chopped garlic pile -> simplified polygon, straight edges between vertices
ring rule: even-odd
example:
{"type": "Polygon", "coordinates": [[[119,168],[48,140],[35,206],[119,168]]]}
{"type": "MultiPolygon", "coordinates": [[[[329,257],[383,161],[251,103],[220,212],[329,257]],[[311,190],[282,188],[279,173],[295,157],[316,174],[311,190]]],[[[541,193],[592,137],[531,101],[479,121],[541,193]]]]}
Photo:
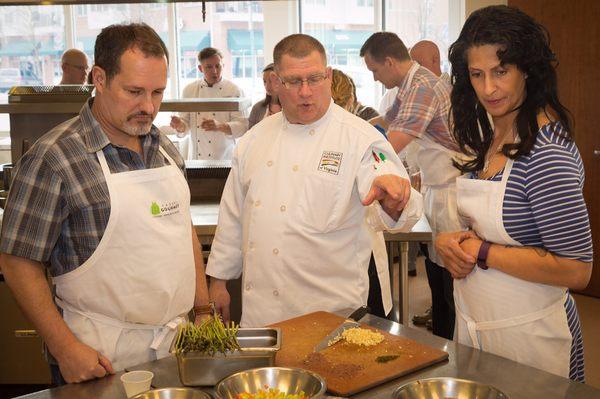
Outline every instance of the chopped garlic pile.
{"type": "Polygon", "coordinates": [[[347,342],[363,346],[370,346],[378,344],[384,340],[384,336],[380,333],[367,329],[357,327],[345,330],[341,335],[341,339],[345,339],[347,342]]]}

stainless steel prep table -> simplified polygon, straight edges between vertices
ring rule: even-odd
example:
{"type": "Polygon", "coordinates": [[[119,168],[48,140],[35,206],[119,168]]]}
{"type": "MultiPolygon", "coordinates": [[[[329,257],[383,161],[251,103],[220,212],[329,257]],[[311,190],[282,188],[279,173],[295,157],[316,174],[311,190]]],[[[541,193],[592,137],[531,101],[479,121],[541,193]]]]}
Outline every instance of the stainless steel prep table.
{"type": "MultiPolygon", "coordinates": [[[[600,398],[600,390],[586,385],[533,368],[487,353],[434,336],[422,330],[406,327],[391,321],[368,314],[361,322],[397,335],[401,335],[440,349],[449,353],[449,361],[428,367],[422,370],[394,380],[353,396],[357,399],[389,399],[396,387],[416,379],[436,377],[451,377],[468,379],[493,385],[508,395],[509,399],[587,399],[600,398]]],[[[117,399],[126,397],[118,374],[110,377],[79,384],[74,384],[42,391],[21,397],[31,399],[65,399],[80,398],[117,399]]],[[[130,368],[150,370],[154,373],[153,387],[157,388],[180,385],[175,357],[168,357],[163,359],[130,368]]],[[[215,396],[212,387],[201,388],[215,396]]]]}
{"type": "MultiPolygon", "coordinates": [[[[388,253],[390,272],[390,278],[392,278],[392,265],[395,254],[400,255],[399,282],[399,293],[392,289],[392,294],[394,302],[393,319],[400,322],[404,325],[408,325],[409,310],[408,281],[408,242],[424,242],[431,241],[431,228],[424,217],[416,224],[410,232],[406,233],[384,233],[388,253]]],[[[192,222],[201,243],[206,244],[210,244],[215,233],[218,220],[218,215],[219,205],[216,203],[200,203],[191,205],[192,222]]]]}

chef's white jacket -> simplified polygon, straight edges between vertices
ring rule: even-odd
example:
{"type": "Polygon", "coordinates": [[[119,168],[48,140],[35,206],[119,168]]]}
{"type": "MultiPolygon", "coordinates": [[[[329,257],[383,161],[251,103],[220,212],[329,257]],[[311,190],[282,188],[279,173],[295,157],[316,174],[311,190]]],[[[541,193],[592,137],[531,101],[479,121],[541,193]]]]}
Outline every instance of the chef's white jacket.
{"type": "Polygon", "coordinates": [[[375,230],[409,231],[422,215],[422,197],[412,189],[410,200],[396,223],[376,204],[368,211],[360,202],[368,193],[374,178],[379,175],[393,173],[408,179],[405,169],[391,146],[380,133],[368,123],[337,106],[332,101],[327,112],[320,120],[308,125],[290,124],[282,112],[263,120],[241,138],[234,152],[231,171],[222,196],[217,229],[207,267],[207,275],[226,280],[238,278],[243,271],[241,326],[261,326],[318,310],[333,311],[365,305],[368,297],[368,265],[373,245],[365,217],[375,230]]]}
{"type": "MultiPolygon", "coordinates": [[[[224,159],[231,159],[236,138],[240,138],[248,129],[247,112],[242,111],[187,112],[178,114],[184,120],[188,127],[188,131],[177,135],[183,138],[188,132],[190,133],[187,159],[219,160],[224,159]],[[227,123],[231,129],[232,135],[227,135],[219,131],[206,131],[201,128],[202,119],[214,119],[222,123],[227,123]]],[[[210,87],[204,79],[200,79],[186,86],[183,91],[182,98],[205,98],[244,97],[241,89],[231,81],[224,79],[210,87]]]]}

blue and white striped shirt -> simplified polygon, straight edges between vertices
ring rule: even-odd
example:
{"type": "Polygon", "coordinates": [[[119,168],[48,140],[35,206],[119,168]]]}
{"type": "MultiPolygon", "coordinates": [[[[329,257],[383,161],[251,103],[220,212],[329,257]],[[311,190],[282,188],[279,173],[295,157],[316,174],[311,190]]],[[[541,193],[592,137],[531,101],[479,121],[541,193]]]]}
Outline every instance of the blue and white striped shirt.
{"type": "MultiPolygon", "coordinates": [[[[559,122],[543,126],[538,133],[535,143],[530,153],[515,160],[509,177],[503,201],[503,224],[510,237],[523,245],[543,248],[561,257],[588,262],[593,262],[592,240],[588,212],[583,198],[584,170],[583,163],[575,143],[565,138],[565,129],[559,122]]],[[[581,382],[585,382],[584,369],[583,344],[578,311],[570,293],[564,305],[572,338],[570,366],[570,379],[581,382]]],[[[489,180],[498,181],[502,180],[502,170],[489,180]]]]}

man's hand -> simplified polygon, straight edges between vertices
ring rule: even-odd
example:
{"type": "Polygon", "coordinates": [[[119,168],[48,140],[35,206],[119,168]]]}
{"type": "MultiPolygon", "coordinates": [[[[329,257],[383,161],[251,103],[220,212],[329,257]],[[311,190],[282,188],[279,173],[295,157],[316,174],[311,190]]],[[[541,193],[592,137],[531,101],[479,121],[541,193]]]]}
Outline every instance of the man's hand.
{"type": "Polygon", "coordinates": [[[216,313],[221,314],[222,318],[225,323],[229,322],[230,318],[230,296],[227,290],[226,285],[227,280],[222,280],[211,277],[210,280],[209,290],[209,294],[210,300],[214,302],[215,308],[216,313]]]}
{"type": "Polygon", "coordinates": [[[201,123],[202,130],[203,129],[209,131],[222,131],[222,124],[217,121],[213,119],[204,119],[201,123]]]}
{"type": "Polygon", "coordinates": [[[370,205],[377,199],[386,213],[393,219],[397,221],[410,198],[411,186],[410,181],[396,175],[388,174],[386,175],[378,176],[374,179],[370,190],[365,198],[361,203],[366,206],[370,205]]]}
{"type": "Polygon", "coordinates": [[[95,378],[101,378],[108,374],[114,374],[114,370],[109,360],[97,351],[79,341],[75,341],[66,348],[54,355],[58,361],[60,372],[67,383],[76,383],[81,382],[95,378]]]}
{"type": "Polygon", "coordinates": [[[186,131],[187,127],[185,123],[182,119],[178,117],[173,115],[171,118],[170,126],[176,130],[177,132],[182,133],[186,131]]]}
{"type": "Polygon", "coordinates": [[[453,278],[458,279],[466,277],[475,267],[477,254],[474,251],[476,246],[478,251],[481,241],[473,231],[462,231],[458,232],[440,233],[436,236],[435,247],[438,254],[442,259],[443,264],[453,278]]]}
{"type": "Polygon", "coordinates": [[[195,325],[199,325],[206,320],[214,316],[210,314],[198,314],[200,315],[195,315],[194,322],[195,325]]]}

